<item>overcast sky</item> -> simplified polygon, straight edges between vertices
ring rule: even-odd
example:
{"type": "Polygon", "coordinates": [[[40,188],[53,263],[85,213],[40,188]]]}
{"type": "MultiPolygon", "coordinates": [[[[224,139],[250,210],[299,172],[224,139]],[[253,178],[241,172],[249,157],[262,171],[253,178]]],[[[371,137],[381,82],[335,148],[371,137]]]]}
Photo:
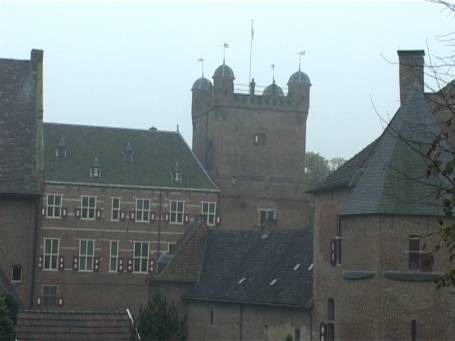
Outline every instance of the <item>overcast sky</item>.
{"type": "Polygon", "coordinates": [[[178,123],[181,132],[190,146],[192,135],[190,86],[201,74],[198,58],[206,58],[206,76],[211,77],[215,68],[222,63],[223,42],[230,44],[225,62],[234,69],[237,83],[248,83],[248,75],[251,20],[254,18],[253,75],[259,85],[267,85],[272,81],[271,63],[276,65],[276,80],[279,85],[286,85],[289,77],[298,67],[298,51],[306,50],[301,69],[308,74],[312,83],[307,133],[307,150],[315,151],[328,158],[338,156],[349,158],[379,135],[385,125],[377,115],[387,118],[394,114],[399,105],[398,70],[396,49],[425,49],[428,43],[432,54],[445,55],[449,49],[437,40],[438,36],[454,30],[455,18],[439,6],[424,1],[398,3],[361,3],[247,4],[126,4],[25,4],[0,3],[0,57],[28,59],[32,48],[44,49],[45,68],[45,121],[136,128],[156,127],[162,130],[175,130],[178,123]]]}

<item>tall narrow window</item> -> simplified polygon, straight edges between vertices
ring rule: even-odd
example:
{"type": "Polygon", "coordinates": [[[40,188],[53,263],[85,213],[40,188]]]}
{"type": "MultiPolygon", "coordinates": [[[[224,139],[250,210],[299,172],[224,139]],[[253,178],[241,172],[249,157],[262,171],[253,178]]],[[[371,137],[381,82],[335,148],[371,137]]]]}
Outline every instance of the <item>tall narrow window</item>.
{"type": "Polygon", "coordinates": [[[96,197],[94,196],[81,196],[81,219],[92,220],[96,219],[95,218],[96,204],[96,197]]]}
{"type": "Polygon", "coordinates": [[[62,202],[62,195],[54,194],[48,194],[47,197],[47,217],[52,218],[60,218],[61,216],[62,202]]]}
{"type": "Polygon", "coordinates": [[[409,252],[408,250],[409,256],[409,269],[419,269],[420,263],[420,237],[418,236],[411,236],[409,239],[409,252]]]}
{"type": "Polygon", "coordinates": [[[417,339],[417,330],[416,321],[414,318],[411,322],[411,339],[412,341],[416,341],[417,339]]]}
{"type": "Polygon", "coordinates": [[[118,267],[119,247],[119,241],[117,240],[111,240],[110,243],[110,253],[109,268],[109,272],[116,272],[118,271],[118,267]]]}
{"type": "Polygon", "coordinates": [[[139,273],[147,273],[148,268],[149,246],[149,242],[134,242],[133,258],[134,266],[133,271],[139,273]]]}
{"type": "Polygon", "coordinates": [[[139,222],[149,222],[150,218],[150,200],[148,199],[137,199],[136,202],[136,221],[139,222]]]}
{"type": "Polygon", "coordinates": [[[173,224],[183,224],[184,220],[184,201],[174,200],[170,200],[170,223],[173,224]]]}
{"type": "Polygon", "coordinates": [[[213,309],[210,309],[210,314],[209,321],[210,325],[213,325],[214,321],[214,313],[213,309]]]}
{"type": "Polygon", "coordinates": [[[205,221],[208,226],[214,226],[215,224],[216,210],[216,203],[214,202],[202,202],[201,209],[201,213],[205,221]]]}
{"type": "Polygon", "coordinates": [[[119,221],[120,217],[120,198],[116,197],[114,197],[112,198],[111,215],[111,220],[114,221],[119,221]]]}
{"type": "Polygon", "coordinates": [[[53,285],[47,285],[42,287],[43,293],[43,299],[42,304],[45,306],[56,306],[57,302],[57,286],[53,285]]]}
{"type": "Polygon", "coordinates": [[[43,269],[45,270],[52,271],[56,271],[58,268],[59,245],[59,239],[53,238],[45,238],[44,241],[44,260],[43,269]]]}
{"type": "Polygon", "coordinates": [[[94,247],[94,240],[80,240],[79,259],[79,271],[93,271],[93,267],[94,247]]]}
{"type": "Polygon", "coordinates": [[[335,340],[335,303],[333,298],[329,298],[328,301],[328,314],[327,333],[327,341],[331,341],[335,340]]]}
{"type": "Polygon", "coordinates": [[[11,282],[21,282],[22,280],[22,266],[16,264],[11,267],[11,282]]]}
{"type": "Polygon", "coordinates": [[[337,219],[337,234],[335,238],[335,244],[336,242],[335,251],[335,259],[336,257],[335,263],[337,264],[341,264],[342,262],[342,232],[341,217],[338,216],[337,219]]]}

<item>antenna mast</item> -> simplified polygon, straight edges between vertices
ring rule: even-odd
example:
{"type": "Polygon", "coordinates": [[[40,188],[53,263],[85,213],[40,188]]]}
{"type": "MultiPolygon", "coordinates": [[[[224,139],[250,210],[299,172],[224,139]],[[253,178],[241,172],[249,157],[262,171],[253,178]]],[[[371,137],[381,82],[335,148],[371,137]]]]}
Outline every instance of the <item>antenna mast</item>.
{"type": "Polygon", "coordinates": [[[250,47],[250,52],[249,69],[249,82],[251,82],[252,77],[251,79],[252,61],[252,49],[254,37],[254,30],[253,26],[254,22],[255,21],[251,20],[251,30],[250,47]]]}

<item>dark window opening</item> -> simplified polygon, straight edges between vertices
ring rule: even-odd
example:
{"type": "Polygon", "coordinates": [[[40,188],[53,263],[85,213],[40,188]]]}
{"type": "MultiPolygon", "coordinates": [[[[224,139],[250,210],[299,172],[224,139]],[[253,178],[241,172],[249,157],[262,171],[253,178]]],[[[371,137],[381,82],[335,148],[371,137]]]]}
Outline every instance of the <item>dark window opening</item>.
{"type": "Polygon", "coordinates": [[[43,305],[46,306],[56,306],[57,302],[57,286],[44,286],[43,289],[43,305]]]}
{"type": "Polygon", "coordinates": [[[327,320],[328,318],[327,329],[327,341],[331,341],[335,340],[335,314],[334,299],[329,297],[328,302],[328,313],[327,320]]]}
{"type": "Polygon", "coordinates": [[[300,341],[300,335],[301,335],[300,333],[300,329],[298,328],[295,329],[294,341],[300,341]]]}
{"type": "Polygon", "coordinates": [[[254,145],[265,145],[265,134],[261,133],[258,133],[254,135],[254,137],[253,141],[254,145]]]}
{"type": "Polygon", "coordinates": [[[417,335],[416,325],[416,321],[414,318],[411,322],[411,339],[412,341],[416,341],[417,340],[417,336],[416,333],[417,335]]]}
{"type": "Polygon", "coordinates": [[[22,281],[22,266],[20,265],[13,265],[11,269],[11,281],[14,282],[18,282],[22,281]]]}
{"type": "Polygon", "coordinates": [[[420,237],[416,236],[411,236],[409,239],[409,252],[408,250],[409,256],[409,269],[419,269],[420,265],[420,237]]]}
{"type": "Polygon", "coordinates": [[[342,231],[341,218],[339,217],[337,217],[337,234],[335,240],[335,263],[337,264],[341,264],[342,262],[342,231]]]}
{"type": "Polygon", "coordinates": [[[213,325],[214,319],[214,313],[212,308],[210,311],[210,325],[213,325]]]}

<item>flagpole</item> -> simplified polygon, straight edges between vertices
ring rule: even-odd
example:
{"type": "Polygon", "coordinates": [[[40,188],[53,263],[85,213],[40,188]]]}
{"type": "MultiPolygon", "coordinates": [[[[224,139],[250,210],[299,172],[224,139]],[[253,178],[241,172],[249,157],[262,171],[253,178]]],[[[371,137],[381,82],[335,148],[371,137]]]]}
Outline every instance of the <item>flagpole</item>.
{"type": "Polygon", "coordinates": [[[254,21],[252,19],[251,24],[251,31],[250,48],[250,52],[249,69],[249,82],[251,82],[251,78],[252,60],[252,53],[253,39],[254,35],[253,24],[254,21]]]}

